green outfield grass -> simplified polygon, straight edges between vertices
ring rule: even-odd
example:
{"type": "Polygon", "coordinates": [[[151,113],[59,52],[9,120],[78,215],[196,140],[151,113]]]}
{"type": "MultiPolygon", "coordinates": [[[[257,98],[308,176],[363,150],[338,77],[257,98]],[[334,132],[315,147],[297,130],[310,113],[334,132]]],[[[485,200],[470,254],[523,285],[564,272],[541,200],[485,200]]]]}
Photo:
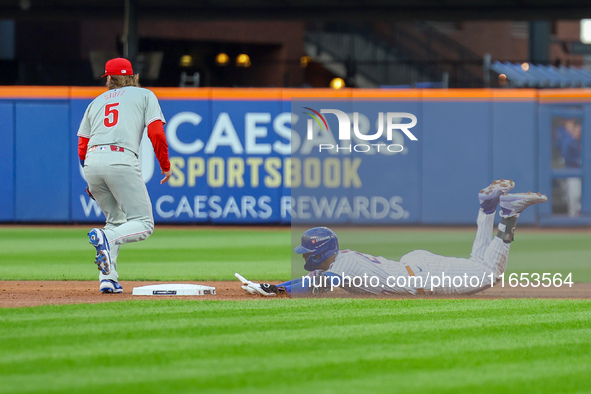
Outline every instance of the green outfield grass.
{"type": "Polygon", "coordinates": [[[85,305],[69,305],[0,310],[2,341],[0,364],[0,392],[129,393],[181,392],[277,392],[281,393],[422,392],[450,393],[501,392],[588,392],[591,388],[591,302],[578,300],[448,300],[281,299],[235,302],[159,300],[85,305]]]}
{"type": "MultiPolygon", "coordinates": [[[[295,228],[293,240],[289,228],[248,229],[197,227],[182,227],[175,229],[158,227],[153,236],[142,242],[122,246],[118,268],[122,280],[234,280],[233,272],[238,272],[250,279],[265,280],[289,280],[291,275],[291,257],[295,261],[293,273],[298,276],[303,272],[303,260],[297,255],[290,254],[291,244],[299,239],[299,230],[295,228]]],[[[81,227],[65,228],[0,228],[0,280],[97,280],[97,270],[93,264],[94,250],[87,241],[87,229],[81,227]]],[[[572,274],[574,282],[591,282],[591,245],[589,232],[538,232],[520,228],[510,253],[507,274],[515,272],[572,274]]],[[[414,249],[426,249],[442,255],[469,257],[475,230],[413,229],[337,229],[341,248],[347,248],[395,259],[414,249]]]]}
{"type": "MultiPolygon", "coordinates": [[[[211,280],[234,279],[234,273],[239,272],[251,277],[274,279],[289,279],[290,265],[290,231],[288,227],[257,230],[213,228],[180,228],[178,229],[159,229],[147,240],[122,246],[119,258],[118,270],[121,280],[211,280]]],[[[89,244],[86,234],[90,230],[81,227],[65,228],[0,228],[0,280],[94,280],[99,277],[94,263],[94,248],[89,244]]]]}
{"type": "MultiPolygon", "coordinates": [[[[396,300],[344,299],[264,299],[253,296],[253,301],[206,301],[161,299],[97,304],[49,306],[0,310],[0,392],[125,393],[180,392],[285,392],[289,393],[426,392],[446,393],[505,392],[591,392],[591,302],[587,300],[539,300],[535,299],[461,300],[412,299],[396,300]]],[[[147,241],[123,246],[118,268],[123,280],[198,280],[231,279],[236,271],[253,280],[282,280],[290,278],[291,238],[299,239],[299,232],[293,238],[289,228],[245,228],[182,227],[158,229],[147,241]]],[[[97,280],[97,272],[93,262],[94,250],[88,243],[85,228],[0,227],[0,280],[97,280]]],[[[576,282],[591,281],[589,233],[536,232],[520,230],[511,252],[508,272],[572,272],[576,282]]],[[[412,250],[420,248],[446,255],[469,256],[474,230],[400,229],[338,229],[341,246],[395,259],[412,250]]]]}

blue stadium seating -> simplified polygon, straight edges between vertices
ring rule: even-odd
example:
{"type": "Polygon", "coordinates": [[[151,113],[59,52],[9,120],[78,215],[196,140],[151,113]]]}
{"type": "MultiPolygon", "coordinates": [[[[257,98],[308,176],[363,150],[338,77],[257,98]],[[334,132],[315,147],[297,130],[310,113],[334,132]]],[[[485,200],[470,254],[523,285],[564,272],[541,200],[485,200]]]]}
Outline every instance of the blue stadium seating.
{"type": "Polygon", "coordinates": [[[570,88],[591,87],[591,72],[581,68],[561,66],[556,67],[552,66],[528,63],[528,67],[522,68],[522,64],[496,61],[491,64],[491,71],[499,75],[505,74],[507,78],[507,87],[553,88],[570,88]]]}

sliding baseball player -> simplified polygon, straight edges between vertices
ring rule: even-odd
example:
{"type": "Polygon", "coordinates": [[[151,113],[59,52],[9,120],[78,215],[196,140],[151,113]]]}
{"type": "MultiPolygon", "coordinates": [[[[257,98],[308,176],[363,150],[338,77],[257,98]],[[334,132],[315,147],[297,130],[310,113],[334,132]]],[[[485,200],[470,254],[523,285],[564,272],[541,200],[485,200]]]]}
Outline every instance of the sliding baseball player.
{"type": "Polygon", "coordinates": [[[493,182],[479,193],[480,208],[477,219],[477,231],[470,258],[445,257],[425,250],[416,250],[403,256],[399,262],[351,250],[340,250],[336,232],[326,227],[315,227],[304,232],[301,239],[301,245],[295,248],[295,252],[303,255],[306,270],[310,272],[308,276],[286,282],[276,286],[268,284],[259,284],[247,280],[237,273],[236,277],[242,282],[242,288],[249,293],[267,296],[273,296],[279,293],[313,293],[329,291],[337,287],[351,292],[377,294],[397,294],[468,295],[487,289],[499,280],[505,271],[511,243],[514,239],[514,232],[519,215],[529,206],[547,201],[547,197],[538,193],[527,193],[507,194],[515,185],[513,181],[501,179],[493,182]],[[501,220],[496,236],[493,237],[494,218],[499,204],[501,220]]]}

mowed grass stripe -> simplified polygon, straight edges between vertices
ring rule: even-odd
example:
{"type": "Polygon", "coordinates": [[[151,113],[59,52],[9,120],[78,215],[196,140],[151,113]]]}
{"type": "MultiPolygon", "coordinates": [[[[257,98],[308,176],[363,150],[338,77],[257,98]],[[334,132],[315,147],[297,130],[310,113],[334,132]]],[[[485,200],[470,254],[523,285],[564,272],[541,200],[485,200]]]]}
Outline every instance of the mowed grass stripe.
{"type": "MultiPolygon", "coordinates": [[[[188,227],[170,228],[157,226],[155,234],[143,242],[124,245],[121,250],[118,267],[121,280],[151,280],[160,281],[183,280],[235,280],[233,273],[239,272],[252,280],[266,281],[291,279],[292,242],[299,241],[300,229],[294,228],[292,233],[288,227],[266,228],[232,228],[188,227]]],[[[87,228],[17,228],[0,228],[0,280],[97,280],[97,272],[93,262],[93,250],[86,238],[87,228]]],[[[507,275],[514,272],[543,273],[561,273],[564,277],[571,272],[574,282],[591,282],[591,267],[588,263],[588,256],[591,251],[588,232],[539,232],[521,228],[512,246],[507,269],[507,275]]],[[[471,229],[453,231],[428,229],[349,229],[338,229],[340,246],[397,260],[403,255],[415,249],[426,249],[441,255],[461,257],[469,257],[475,231],[471,229]]],[[[303,272],[303,260],[295,258],[296,270],[303,272]]]]}
{"type": "MultiPolygon", "coordinates": [[[[499,350],[518,347],[534,348],[542,343],[549,346],[569,344],[584,344],[586,340],[579,337],[591,335],[591,329],[572,323],[580,320],[579,315],[559,319],[534,319],[522,324],[513,326],[508,322],[490,324],[484,333],[480,321],[461,324],[462,329],[455,329],[452,320],[444,320],[441,325],[430,330],[419,330],[424,323],[407,324],[419,334],[399,333],[395,341],[397,347],[417,348],[426,356],[433,355],[433,350],[454,352],[466,345],[475,350],[499,350]],[[502,341],[491,345],[487,341],[506,333],[509,327],[514,327],[523,331],[520,335],[532,335],[517,344],[507,344],[502,341]],[[539,333],[540,329],[530,329],[538,323],[545,332],[539,333]],[[434,331],[438,334],[438,339],[432,340],[434,331]],[[480,338],[470,338],[475,334],[479,334],[480,338]],[[555,336],[556,332],[560,332],[560,337],[555,336]],[[565,329],[572,326],[577,328],[565,329]]],[[[319,331],[315,328],[301,329],[272,329],[263,333],[249,330],[240,333],[207,335],[192,332],[193,327],[183,322],[174,321],[180,328],[171,331],[169,337],[163,338],[156,335],[163,330],[146,329],[141,331],[130,339],[116,337],[124,334],[120,329],[113,333],[109,345],[117,349],[119,356],[126,360],[118,365],[133,365],[139,342],[148,348],[142,355],[156,355],[163,352],[171,353],[191,329],[191,335],[199,335],[200,339],[190,338],[179,351],[194,351],[204,357],[213,352],[231,352],[237,341],[243,346],[256,346],[259,351],[273,352],[275,348],[281,347],[283,352],[297,351],[302,349],[297,340],[302,337],[312,337],[319,331]]],[[[19,343],[19,347],[29,346],[30,350],[21,351],[18,355],[7,355],[0,364],[5,373],[35,371],[48,362],[67,361],[74,353],[77,361],[82,362],[86,359],[91,365],[95,354],[94,347],[100,347],[104,340],[75,336],[68,338],[47,338],[47,341],[32,341],[25,343],[19,343]],[[39,354],[35,348],[43,347],[45,354],[39,354]],[[53,343],[61,341],[70,343],[57,346],[53,343]],[[88,347],[80,348],[79,343],[85,343],[88,347]]],[[[390,335],[401,326],[389,322],[334,327],[330,332],[332,345],[343,346],[352,341],[367,341],[369,351],[375,335],[390,335]]],[[[380,345],[374,350],[379,352],[380,345]]]]}
{"type": "MultiPolygon", "coordinates": [[[[347,389],[347,381],[371,385],[382,380],[378,388],[385,389],[390,376],[411,378],[426,371],[446,371],[445,387],[458,388],[475,383],[472,378],[456,379],[463,373],[481,368],[486,382],[510,363],[528,368],[534,358],[540,365],[540,370],[558,377],[573,372],[564,365],[589,354],[591,337],[589,330],[589,303],[584,301],[554,300],[395,300],[279,300],[268,302],[182,302],[172,301],[140,302],[100,305],[48,307],[1,311],[2,322],[11,348],[21,349],[20,356],[10,357],[14,349],[6,349],[0,369],[5,388],[45,391],[49,387],[58,387],[62,390],[86,390],[101,382],[101,376],[110,375],[114,380],[110,388],[134,392],[153,389],[153,384],[173,390],[204,388],[209,389],[232,389],[282,387],[289,391],[305,388],[314,389],[313,383],[334,382],[334,388],[347,389]],[[116,349],[117,358],[104,358],[105,349],[116,349]],[[44,335],[32,335],[37,327],[43,327],[44,335]],[[113,324],[105,323],[105,317],[111,315],[113,324]],[[66,325],[72,334],[68,337],[64,331],[66,325]],[[52,339],[51,328],[57,331],[52,339]]],[[[415,381],[411,387],[427,389],[431,383],[415,381]]]]}
{"type": "MultiPolygon", "coordinates": [[[[54,306],[50,305],[31,308],[0,309],[0,318],[11,322],[4,332],[5,337],[10,337],[9,332],[13,332],[19,336],[30,325],[43,324],[35,332],[29,331],[27,335],[35,335],[45,329],[66,329],[63,323],[63,308],[69,308],[68,321],[70,325],[93,323],[89,315],[92,310],[92,318],[107,318],[117,314],[119,323],[141,319],[145,321],[160,321],[182,317],[178,315],[199,317],[199,327],[205,327],[210,323],[224,325],[224,319],[234,319],[238,316],[245,318],[255,318],[268,315],[271,309],[276,316],[287,315],[291,317],[290,323],[299,318],[306,319],[312,326],[317,321],[326,321],[329,317],[331,326],[351,322],[350,317],[354,316],[371,319],[391,316],[406,321],[430,318],[439,320],[445,314],[455,317],[466,316],[470,318],[486,317],[492,312],[497,314],[500,309],[505,317],[522,316],[532,303],[530,299],[492,300],[428,299],[388,299],[384,300],[370,299],[308,299],[296,300],[287,298],[264,302],[256,302],[256,297],[253,302],[237,303],[229,303],[214,301],[192,301],[174,300],[134,301],[112,304],[54,306]],[[309,316],[309,306],[321,301],[323,305],[343,307],[324,310],[322,314],[309,316]],[[248,311],[247,315],[237,314],[243,310],[248,311]]],[[[537,300],[543,304],[548,303],[543,312],[550,313],[555,310],[564,313],[570,311],[576,312],[587,302],[580,300],[561,300],[557,302],[549,300],[537,300]]],[[[529,312],[536,314],[541,312],[534,308],[529,308],[529,312]]]]}
{"type": "MultiPolygon", "coordinates": [[[[180,229],[158,228],[152,236],[143,242],[128,244],[121,248],[118,267],[121,280],[155,280],[160,281],[183,280],[220,280],[235,279],[233,274],[238,271],[251,278],[288,280],[290,272],[290,228],[247,228],[243,229],[223,228],[189,228],[180,229]]],[[[34,228],[0,228],[0,280],[96,280],[98,276],[94,263],[94,250],[89,244],[86,235],[88,230],[80,228],[71,229],[57,228],[38,229],[34,228]]]]}
{"type": "MultiPolygon", "coordinates": [[[[176,251],[202,249],[223,253],[229,249],[248,247],[272,247],[276,245],[289,245],[289,236],[290,232],[288,228],[278,228],[274,231],[245,228],[241,230],[199,230],[193,229],[181,230],[157,229],[151,237],[139,243],[125,244],[122,249],[139,250],[139,254],[146,250],[157,250],[176,251]]],[[[32,229],[13,232],[6,228],[0,228],[0,248],[2,255],[26,255],[33,253],[53,252],[66,249],[72,251],[93,251],[86,234],[89,230],[50,229],[43,231],[32,229]]]]}
{"type": "MultiPolygon", "coordinates": [[[[433,352],[434,345],[411,347],[388,345],[375,345],[355,342],[346,347],[328,349],[324,346],[310,350],[308,346],[303,346],[298,353],[285,352],[282,348],[245,350],[230,360],[214,355],[193,354],[191,349],[169,354],[145,354],[132,359],[129,363],[100,363],[103,358],[97,357],[95,366],[87,364],[75,370],[65,366],[59,374],[48,372],[34,375],[12,375],[4,382],[8,384],[15,383],[24,391],[38,389],[31,379],[40,379],[49,387],[59,387],[64,391],[81,389],[85,391],[101,383],[106,375],[111,377],[110,388],[131,392],[149,391],[156,387],[160,390],[174,388],[178,390],[199,389],[243,389],[248,387],[265,388],[285,386],[285,390],[300,388],[313,390],[317,384],[332,382],[333,388],[350,392],[348,380],[360,380],[368,387],[377,382],[376,389],[385,390],[384,377],[396,375],[405,382],[414,381],[408,388],[425,389],[445,386],[453,388],[489,382],[496,384],[501,388],[511,387],[507,378],[514,370],[515,389],[526,380],[536,384],[538,379],[551,376],[556,388],[562,388],[557,377],[570,374],[579,389],[584,388],[587,381],[581,374],[588,373],[590,369],[585,362],[589,357],[579,355],[581,351],[591,350],[588,346],[573,350],[572,343],[528,347],[518,347],[507,350],[483,349],[477,348],[473,351],[433,352]],[[434,387],[430,382],[439,377],[434,387]],[[494,351],[494,358],[486,356],[494,351]],[[474,373],[479,375],[477,379],[473,378],[474,373]],[[146,366],[146,359],[152,361],[146,366]]],[[[533,384],[531,388],[542,392],[543,386],[533,384]]]]}
{"type": "MultiPolygon", "coordinates": [[[[143,325],[140,330],[161,329],[160,325],[169,327],[168,321],[176,321],[171,330],[184,326],[183,321],[188,326],[195,325],[195,319],[199,320],[198,327],[194,328],[196,335],[208,332],[222,333],[242,332],[246,329],[228,324],[239,318],[246,322],[267,316],[271,308],[276,319],[286,318],[284,323],[275,324],[283,329],[315,327],[321,322],[323,327],[359,325],[355,318],[363,319],[363,323],[379,323],[385,319],[396,319],[399,332],[432,330],[434,326],[410,327],[410,323],[457,321],[456,327],[460,328],[464,318],[471,322],[486,321],[491,313],[498,314],[502,311],[495,321],[515,323],[515,318],[520,317],[520,323],[531,318],[535,319],[542,315],[539,310],[533,309],[529,311],[523,306],[531,304],[530,300],[491,301],[435,300],[322,300],[323,304],[343,306],[343,309],[330,309],[317,316],[310,316],[308,303],[317,300],[285,300],[270,301],[267,308],[258,308],[265,303],[255,302],[247,307],[248,315],[241,314],[243,304],[229,304],[210,301],[201,302],[197,311],[190,302],[181,306],[167,305],[155,306],[149,301],[140,301],[116,304],[134,308],[119,316],[109,327],[109,332],[116,333],[119,326],[123,332],[138,321],[142,321],[143,325]],[[281,303],[283,307],[280,311],[276,305],[270,302],[281,303]],[[213,307],[210,309],[201,308],[204,304],[213,307]],[[362,310],[355,304],[362,304],[362,310]],[[225,309],[221,306],[232,306],[225,309]],[[148,306],[149,311],[144,310],[148,306]]],[[[19,314],[9,317],[11,324],[3,333],[3,338],[16,340],[23,336],[23,332],[27,331],[26,340],[31,341],[38,337],[72,336],[72,328],[81,333],[89,332],[90,327],[96,329],[94,320],[89,320],[88,311],[93,306],[83,305],[81,310],[68,316],[68,326],[64,325],[59,307],[47,307],[52,309],[57,308],[58,312],[44,312],[41,317],[37,314],[30,314],[23,316],[19,314]],[[29,330],[32,326],[36,330],[29,330]]],[[[565,300],[557,305],[550,305],[545,308],[543,315],[552,318],[555,312],[562,319],[572,314],[582,321],[590,320],[591,316],[579,310],[581,304],[586,305],[585,301],[565,300]]],[[[118,313],[110,308],[108,311],[92,313],[94,318],[108,318],[118,313]]],[[[45,307],[30,308],[29,311],[37,311],[45,307]]],[[[7,315],[12,311],[21,312],[17,309],[9,309],[7,315]]]]}
{"type": "MultiPolygon", "coordinates": [[[[347,375],[340,378],[332,377],[329,373],[316,379],[303,379],[295,385],[297,389],[292,386],[278,384],[275,388],[281,392],[296,393],[311,390],[318,393],[359,392],[391,392],[400,393],[417,392],[460,393],[500,392],[528,393],[589,392],[588,383],[581,377],[590,372],[588,357],[579,355],[567,359],[549,360],[545,358],[521,359],[514,362],[490,362],[484,354],[472,359],[473,364],[463,367],[457,366],[434,369],[420,362],[413,364],[392,362],[380,359],[373,365],[374,374],[369,370],[361,374],[352,369],[353,376],[347,375]]],[[[467,357],[474,356],[466,353],[467,357]]]]}

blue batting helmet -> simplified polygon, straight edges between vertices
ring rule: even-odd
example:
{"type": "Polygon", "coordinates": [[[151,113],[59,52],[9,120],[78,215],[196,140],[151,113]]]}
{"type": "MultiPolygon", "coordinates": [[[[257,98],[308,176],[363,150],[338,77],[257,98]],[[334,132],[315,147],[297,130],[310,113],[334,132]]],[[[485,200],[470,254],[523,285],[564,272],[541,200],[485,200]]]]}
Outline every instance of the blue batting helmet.
{"type": "Polygon", "coordinates": [[[301,240],[301,244],[295,248],[295,252],[299,254],[310,254],[305,258],[306,263],[304,267],[307,271],[312,271],[318,268],[321,263],[338,252],[339,250],[338,239],[336,233],[332,230],[326,227],[316,227],[306,230],[302,235],[301,240]]]}

